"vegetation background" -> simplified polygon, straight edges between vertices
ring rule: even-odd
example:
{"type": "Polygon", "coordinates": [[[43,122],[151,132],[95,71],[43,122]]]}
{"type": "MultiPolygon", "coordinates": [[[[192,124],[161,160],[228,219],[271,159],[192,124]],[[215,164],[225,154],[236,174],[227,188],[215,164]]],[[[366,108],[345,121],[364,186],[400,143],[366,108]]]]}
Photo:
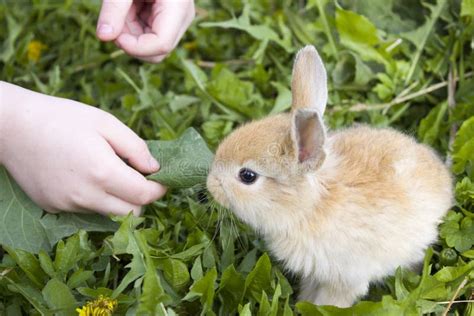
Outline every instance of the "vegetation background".
{"type": "Polygon", "coordinates": [[[249,229],[226,212],[217,210],[206,198],[201,187],[171,191],[164,199],[149,206],[143,218],[114,218],[121,226],[116,232],[103,233],[81,231],[61,241],[48,251],[27,251],[4,246],[0,256],[0,315],[75,315],[75,309],[102,295],[118,300],[116,315],[229,315],[233,314],[248,315],[474,315],[473,291],[474,281],[474,81],[474,0],[311,0],[307,1],[267,0],[197,1],[197,17],[176,50],[163,62],[156,65],[142,63],[125,55],[113,45],[100,43],[94,35],[100,2],[96,1],[18,1],[0,0],[0,79],[44,93],[77,100],[111,112],[146,139],[174,140],[189,126],[196,127],[213,150],[226,134],[243,122],[288,109],[291,97],[289,89],[292,62],[296,50],[307,44],[315,44],[324,59],[329,75],[330,98],[325,119],[333,130],[358,123],[397,128],[434,147],[452,168],[455,177],[456,203],[441,225],[439,242],[428,250],[422,271],[418,273],[401,270],[381,284],[373,286],[368,296],[351,308],[319,307],[296,301],[297,278],[288,273],[266,253],[265,244],[249,229]]]}

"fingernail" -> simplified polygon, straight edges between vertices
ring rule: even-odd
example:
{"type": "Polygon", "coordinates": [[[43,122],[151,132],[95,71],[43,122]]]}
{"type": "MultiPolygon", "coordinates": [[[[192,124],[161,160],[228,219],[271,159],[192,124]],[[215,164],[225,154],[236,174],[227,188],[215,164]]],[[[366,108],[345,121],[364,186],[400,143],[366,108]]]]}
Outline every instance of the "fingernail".
{"type": "Polygon", "coordinates": [[[157,160],[152,157],[151,157],[149,161],[149,165],[151,170],[157,170],[161,167],[160,166],[157,160]]]}
{"type": "Polygon", "coordinates": [[[101,24],[98,28],[98,33],[100,34],[107,35],[112,33],[113,31],[113,29],[111,25],[105,24],[101,24]]]}

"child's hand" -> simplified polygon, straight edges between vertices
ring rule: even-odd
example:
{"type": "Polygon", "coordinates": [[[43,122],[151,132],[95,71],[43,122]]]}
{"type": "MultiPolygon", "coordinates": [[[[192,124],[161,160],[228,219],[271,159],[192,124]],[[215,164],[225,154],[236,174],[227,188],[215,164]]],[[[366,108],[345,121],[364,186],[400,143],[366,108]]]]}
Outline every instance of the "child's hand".
{"type": "Polygon", "coordinates": [[[111,213],[122,215],[132,211],[135,215],[139,214],[142,206],[162,197],[166,189],[158,183],[148,180],[140,173],[127,165],[120,157],[142,173],[150,173],[158,171],[159,165],[151,155],[144,141],[126,126],[113,116],[101,110],[75,101],[43,95],[0,81],[0,164],[4,165],[13,177],[29,196],[39,205],[49,212],[66,211],[95,211],[105,214],[111,213]]]}
{"type": "Polygon", "coordinates": [[[182,36],[192,21],[195,14],[193,0],[153,0],[149,1],[137,0],[103,0],[102,6],[97,26],[97,37],[103,41],[110,41],[114,40],[116,44],[128,54],[142,60],[157,63],[164,59],[176,46],[182,36]]]}

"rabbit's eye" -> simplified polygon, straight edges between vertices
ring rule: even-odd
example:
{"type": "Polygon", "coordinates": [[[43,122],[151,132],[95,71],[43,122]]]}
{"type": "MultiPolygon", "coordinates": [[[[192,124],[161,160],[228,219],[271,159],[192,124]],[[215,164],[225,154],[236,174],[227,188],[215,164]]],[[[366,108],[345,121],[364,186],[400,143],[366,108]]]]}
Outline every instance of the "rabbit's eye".
{"type": "Polygon", "coordinates": [[[251,184],[255,182],[258,176],[258,174],[250,169],[246,168],[242,168],[239,172],[239,177],[242,183],[247,184],[251,184]]]}

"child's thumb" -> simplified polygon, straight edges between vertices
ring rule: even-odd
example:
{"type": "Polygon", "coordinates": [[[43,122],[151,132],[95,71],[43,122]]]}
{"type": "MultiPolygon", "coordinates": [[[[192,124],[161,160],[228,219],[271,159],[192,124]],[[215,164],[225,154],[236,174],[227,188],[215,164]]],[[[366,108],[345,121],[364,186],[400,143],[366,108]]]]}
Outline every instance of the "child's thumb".
{"type": "Polygon", "coordinates": [[[125,20],[132,4],[133,0],[104,0],[101,9],[97,25],[97,37],[101,40],[106,41],[110,41],[116,39],[121,32],[124,26],[125,20]]]}

